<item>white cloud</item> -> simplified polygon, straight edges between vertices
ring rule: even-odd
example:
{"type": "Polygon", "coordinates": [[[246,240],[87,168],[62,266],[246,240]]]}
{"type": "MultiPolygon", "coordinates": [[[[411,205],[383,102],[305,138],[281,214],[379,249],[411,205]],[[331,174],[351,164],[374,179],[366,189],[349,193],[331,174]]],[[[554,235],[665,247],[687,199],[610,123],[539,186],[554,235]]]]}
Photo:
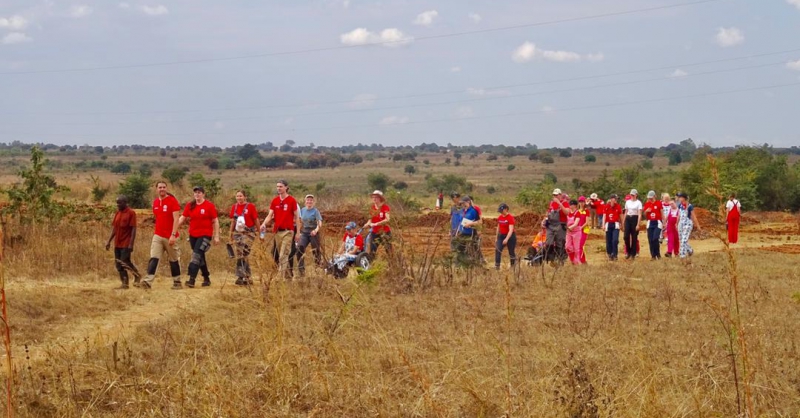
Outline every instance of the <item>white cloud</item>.
{"type": "Polygon", "coordinates": [[[507,90],[497,89],[493,89],[475,88],[471,87],[466,90],[467,94],[474,96],[506,96],[510,94],[507,90]]]}
{"type": "Polygon", "coordinates": [[[546,60],[556,62],[577,62],[581,61],[581,57],[578,53],[567,51],[555,51],[543,50],[541,56],[546,60]]]}
{"type": "Polygon", "coordinates": [[[545,105],[540,109],[541,111],[542,112],[546,114],[552,114],[554,111],[555,113],[555,108],[551,106],[547,105],[545,105]]]}
{"type": "Polygon", "coordinates": [[[793,5],[800,10],[800,0],[787,0],[787,4],[788,3],[791,5],[793,5]]]}
{"type": "Polygon", "coordinates": [[[225,128],[225,124],[223,123],[224,122],[219,121],[215,122],[214,126],[213,126],[215,130],[221,130],[225,128]]]}
{"type": "Polygon", "coordinates": [[[368,108],[373,106],[378,97],[377,95],[368,93],[364,93],[362,94],[356,95],[350,103],[350,107],[355,109],[359,109],[368,108]]]}
{"type": "Polygon", "coordinates": [[[586,59],[591,62],[599,62],[603,61],[605,57],[603,53],[600,52],[595,54],[591,54],[591,53],[586,55],[586,59]]]}
{"type": "Polygon", "coordinates": [[[527,41],[517,48],[516,48],[512,54],[512,59],[514,62],[521,63],[528,62],[534,59],[536,52],[536,48],[535,44],[527,41]]]}
{"type": "Polygon", "coordinates": [[[20,32],[11,32],[2,38],[2,44],[8,45],[15,44],[23,43],[32,41],[33,39],[29,37],[25,34],[20,32]]]}
{"type": "Polygon", "coordinates": [[[413,22],[414,25],[425,26],[431,26],[436,18],[438,17],[438,11],[434,10],[431,10],[420,13],[413,22]]]}
{"type": "Polygon", "coordinates": [[[480,14],[476,13],[469,13],[468,16],[474,23],[478,23],[482,21],[482,17],[480,14]]]}
{"type": "Polygon", "coordinates": [[[130,4],[126,2],[120,2],[118,5],[119,8],[124,9],[128,9],[130,8],[130,4]]]}
{"type": "Polygon", "coordinates": [[[715,38],[718,45],[722,47],[730,47],[743,43],[745,38],[743,34],[739,28],[733,27],[727,28],[719,27],[715,38]]]}
{"type": "Polygon", "coordinates": [[[160,5],[152,6],[146,5],[142,6],[142,11],[146,14],[153,16],[167,15],[170,11],[164,5],[160,5]]]}
{"type": "Polygon", "coordinates": [[[29,22],[23,17],[18,15],[14,15],[7,18],[0,17],[0,28],[3,28],[13,30],[20,30],[26,28],[29,22]]]}
{"type": "Polygon", "coordinates": [[[455,112],[455,116],[458,118],[470,118],[475,116],[474,110],[471,107],[467,106],[462,106],[457,108],[455,112]]]}
{"type": "Polygon", "coordinates": [[[292,125],[294,121],[294,118],[290,118],[292,117],[288,118],[283,121],[283,125],[292,125]]]}
{"type": "Polygon", "coordinates": [[[89,15],[93,12],[93,8],[87,5],[74,5],[70,7],[69,16],[73,18],[81,18],[89,15]]]}
{"type": "Polygon", "coordinates": [[[342,3],[343,8],[348,9],[350,6],[350,0],[344,0],[342,3]]]}
{"type": "Polygon", "coordinates": [[[395,28],[389,28],[385,29],[378,34],[370,31],[365,28],[357,28],[350,32],[340,35],[340,40],[342,44],[352,46],[358,45],[379,44],[388,47],[397,47],[407,45],[413,41],[413,37],[406,36],[399,30],[395,28]]]}
{"type": "Polygon", "coordinates": [[[604,60],[604,56],[601,52],[590,54],[583,56],[576,52],[559,50],[547,50],[539,48],[532,42],[527,41],[514,50],[512,54],[512,61],[519,63],[523,63],[531,61],[538,58],[548,61],[566,63],[564,62],[579,62],[585,59],[591,62],[598,62],[604,60]]]}
{"type": "Polygon", "coordinates": [[[791,61],[786,64],[786,65],[788,69],[796,71],[800,71],[800,59],[796,60],[798,61],[791,61]]]}
{"type": "Polygon", "coordinates": [[[385,117],[378,123],[381,125],[386,125],[405,124],[409,122],[409,118],[404,116],[388,116],[390,117],[385,117]]]}
{"type": "Polygon", "coordinates": [[[678,78],[685,77],[689,74],[687,72],[681,69],[677,69],[673,71],[668,77],[673,78],[678,78]]]}
{"type": "Polygon", "coordinates": [[[457,66],[453,66],[455,67],[451,67],[450,70],[451,73],[458,73],[462,71],[461,67],[457,66]]]}

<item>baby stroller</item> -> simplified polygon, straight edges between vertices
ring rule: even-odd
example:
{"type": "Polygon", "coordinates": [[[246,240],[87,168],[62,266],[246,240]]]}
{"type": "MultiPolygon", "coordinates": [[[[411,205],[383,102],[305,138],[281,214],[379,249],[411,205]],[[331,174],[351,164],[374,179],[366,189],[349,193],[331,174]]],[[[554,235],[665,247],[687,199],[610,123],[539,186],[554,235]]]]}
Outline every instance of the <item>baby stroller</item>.
{"type": "MultiPolygon", "coordinates": [[[[331,275],[337,279],[342,279],[348,276],[350,268],[354,267],[362,271],[366,271],[370,269],[372,260],[372,256],[365,249],[369,244],[370,235],[364,240],[364,245],[361,246],[362,251],[357,254],[349,254],[348,244],[345,240],[345,254],[337,254],[326,264],[325,273],[331,275]]],[[[353,245],[356,241],[356,238],[361,236],[362,229],[359,229],[353,237],[353,245]]],[[[355,228],[355,224],[351,221],[347,229],[355,228]]]]}

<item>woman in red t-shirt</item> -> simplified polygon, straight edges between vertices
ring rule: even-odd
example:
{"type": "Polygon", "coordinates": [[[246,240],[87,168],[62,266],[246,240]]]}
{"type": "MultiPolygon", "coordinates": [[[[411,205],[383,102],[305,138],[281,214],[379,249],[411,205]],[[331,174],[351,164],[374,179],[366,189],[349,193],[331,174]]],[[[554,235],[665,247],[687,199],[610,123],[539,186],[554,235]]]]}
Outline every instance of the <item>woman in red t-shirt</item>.
{"type": "Polygon", "coordinates": [[[212,243],[219,244],[219,225],[217,209],[213,203],[205,199],[205,192],[203,187],[197,186],[193,188],[194,200],[187,204],[178,222],[179,227],[189,218],[189,240],[193,252],[188,268],[189,280],[184,284],[193,289],[198,272],[201,272],[204,278],[202,285],[204,287],[210,286],[210,273],[207,266],[205,254],[210,248],[212,243]]]}
{"type": "Polygon", "coordinates": [[[375,190],[371,196],[373,203],[370,208],[370,220],[364,226],[364,228],[372,228],[369,237],[369,254],[375,255],[378,248],[381,244],[385,246],[387,253],[391,256],[392,252],[391,237],[391,230],[388,224],[390,221],[390,209],[381,190],[375,190]]]}
{"type": "Polygon", "coordinates": [[[248,258],[256,235],[256,227],[259,223],[257,208],[254,204],[247,201],[246,191],[240,189],[236,194],[236,203],[232,205],[229,215],[231,220],[230,235],[230,241],[234,246],[235,250],[236,266],[235,273],[237,278],[235,284],[240,286],[245,285],[252,284],[251,275],[251,270],[248,258]]]}
{"type": "Polygon", "coordinates": [[[503,202],[498,208],[499,216],[497,220],[496,248],[495,255],[495,269],[499,271],[503,248],[507,247],[510,258],[510,265],[512,270],[516,264],[516,256],[515,251],[516,245],[515,220],[514,216],[509,213],[509,206],[503,202]]]}

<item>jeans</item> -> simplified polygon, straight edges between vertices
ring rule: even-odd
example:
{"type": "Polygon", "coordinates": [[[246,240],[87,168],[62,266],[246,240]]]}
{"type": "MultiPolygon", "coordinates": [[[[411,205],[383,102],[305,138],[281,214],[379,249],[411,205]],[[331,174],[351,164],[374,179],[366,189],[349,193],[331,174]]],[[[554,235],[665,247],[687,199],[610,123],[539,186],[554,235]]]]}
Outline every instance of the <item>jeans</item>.
{"type": "Polygon", "coordinates": [[[132,250],[127,248],[114,248],[115,260],[115,266],[118,273],[123,284],[127,285],[129,280],[128,271],[132,272],[136,281],[138,282],[140,278],[140,274],[136,268],[132,263],[131,258],[132,250]]]}
{"type": "Polygon", "coordinates": [[[624,237],[625,246],[626,250],[626,254],[631,257],[636,257],[639,248],[638,233],[638,216],[626,216],[625,220],[624,237]]]}
{"type": "Polygon", "coordinates": [[[311,236],[311,230],[302,230],[300,238],[297,247],[298,268],[300,274],[304,274],[305,270],[305,252],[309,244],[312,248],[316,265],[322,265],[322,255],[319,234],[311,236]]]}
{"type": "Polygon", "coordinates": [[[205,254],[211,248],[211,236],[191,237],[189,239],[192,250],[192,256],[188,268],[189,281],[193,282],[197,276],[198,272],[201,272],[205,282],[210,281],[210,273],[207,266],[205,254]]]}
{"type": "Polygon", "coordinates": [[[618,256],[619,236],[619,229],[616,228],[616,224],[610,223],[607,224],[606,239],[606,250],[608,255],[611,260],[616,260],[618,256]]]}
{"type": "Polygon", "coordinates": [[[391,242],[392,236],[391,232],[382,232],[378,233],[372,232],[369,241],[369,250],[370,254],[375,255],[380,245],[384,245],[388,254],[391,254],[392,250],[392,246],[391,242]]]}
{"type": "Polygon", "coordinates": [[[662,232],[661,228],[658,227],[659,221],[655,220],[650,220],[648,223],[648,227],[647,232],[651,258],[661,258],[660,249],[660,237],[662,232]]]}
{"type": "Polygon", "coordinates": [[[500,267],[502,252],[504,247],[507,247],[510,258],[510,265],[513,267],[516,263],[516,255],[515,251],[516,245],[516,235],[515,233],[508,239],[508,242],[505,246],[502,242],[506,239],[507,235],[498,235],[496,242],[495,261],[495,267],[498,268],[500,267]]]}

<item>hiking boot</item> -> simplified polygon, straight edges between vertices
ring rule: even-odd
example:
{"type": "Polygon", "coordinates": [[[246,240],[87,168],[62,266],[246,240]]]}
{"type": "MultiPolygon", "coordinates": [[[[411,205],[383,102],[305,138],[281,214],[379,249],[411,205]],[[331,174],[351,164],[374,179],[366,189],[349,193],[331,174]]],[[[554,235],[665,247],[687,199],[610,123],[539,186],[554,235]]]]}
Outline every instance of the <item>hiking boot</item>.
{"type": "Polygon", "coordinates": [[[186,280],[185,285],[189,288],[194,288],[195,286],[195,280],[193,279],[191,279],[187,281],[186,280]]]}
{"type": "Polygon", "coordinates": [[[207,279],[203,281],[201,285],[203,287],[209,287],[211,284],[210,280],[207,279]]]}
{"type": "Polygon", "coordinates": [[[135,281],[134,285],[135,287],[139,287],[143,289],[147,290],[152,288],[152,286],[149,282],[143,281],[144,282],[136,283],[135,281]]]}
{"type": "Polygon", "coordinates": [[[141,282],[138,281],[134,281],[133,286],[134,287],[139,288],[143,286],[141,282]]]}
{"type": "Polygon", "coordinates": [[[182,285],[180,281],[178,280],[179,281],[174,281],[172,286],[171,289],[176,290],[180,290],[182,289],[182,285]]]}
{"type": "Polygon", "coordinates": [[[128,283],[121,283],[120,286],[119,286],[114,289],[121,290],[129,289],[128,283]]]}
{"type": "Polygon", "coordinates": [[[235,285],[239,286],[243,286],[246,285],[245,279],[240,277],[238,277],[235,282],[235,285]]]}

